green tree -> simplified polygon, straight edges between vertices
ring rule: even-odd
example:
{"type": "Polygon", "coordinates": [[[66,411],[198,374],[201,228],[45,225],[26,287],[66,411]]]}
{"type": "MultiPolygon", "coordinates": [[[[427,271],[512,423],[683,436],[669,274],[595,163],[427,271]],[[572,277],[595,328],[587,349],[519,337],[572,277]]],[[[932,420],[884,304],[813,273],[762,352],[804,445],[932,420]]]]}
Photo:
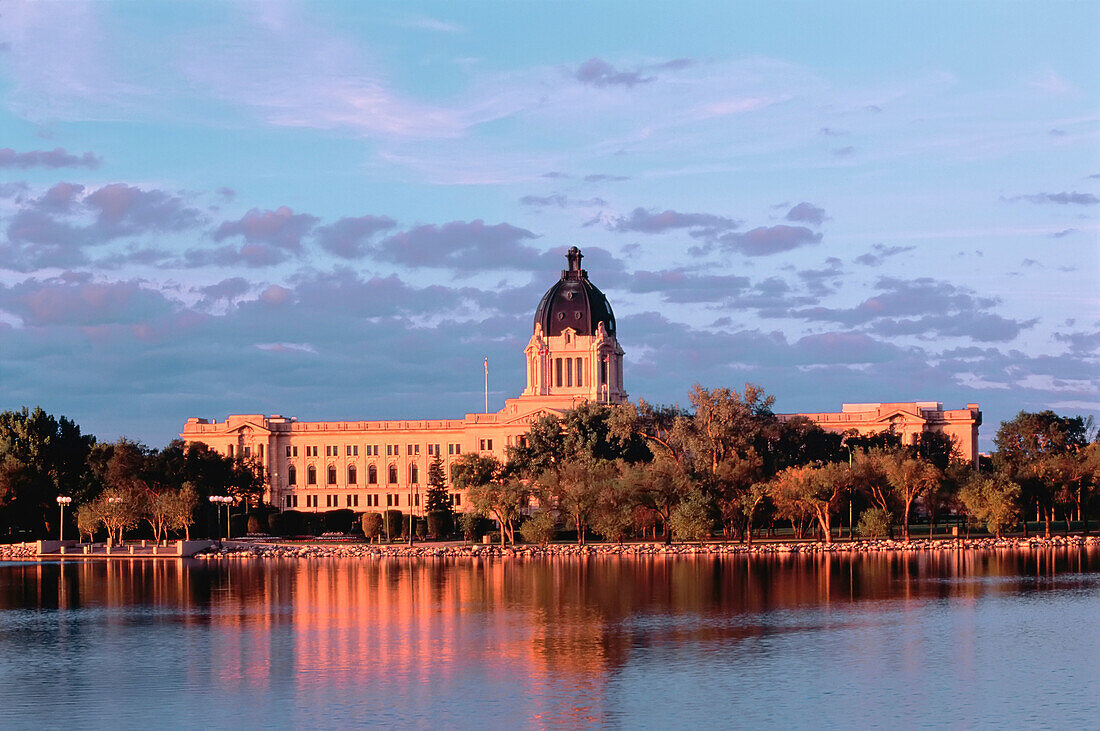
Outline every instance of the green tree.
{"type": "Polygon", "coordinates": [[[943,478],[942,473],[932,464],[919,457],[913,457],[900,450],[884,454],[881,464],[895,499],[901,507],[901,517],[903,540],[910,541],[909,521],[910,511],[915,500],[931,491],[943,478]]]}
{"type": "Polygon", "coordinates": [[[991,475],[974,474],[963,486],[959,494],[960,499],[969,514],[975,519],[985,524],[988,530],[1000,538],[1004,529],[1012,525],[1016,519],[1021,490],[1019,485],[1009,480],[1002,474],[991,475]]]}
{"type": "Polygon", "coordinates": [[[614,478],[601,481],[598,488],[596,505],[592,520],[592,526],[606,540],[621,544],[635,524],[635,511],[639,504],[636,484],[631,479],[625,479],[616,471],[614,478]]]}
{"type": "Polygon", "coordinates": [[[622,478],[631,485],[641,505],[653,511],[660,519],[664,529],[666,545],[671,543],[670,523],[672,511],[684,498],[692,488],[692,484],[680,464],[671,459],[660,456],[651,463],[643,463],[623,466],[622,478]]]}
{"type": "Polygon", "coordinates": [[[7,531],[17,527],[40,535],[52,532],[57,511],[56,498],[59,494],[73,495],[82,480],[89,451],[94,443],[94,437],[81,434],[79,426],[65,417],[56,418],[37,407],[32,411],[24,407],[19,411],[0,412],[0,524],[6,524],[7,531]]]}
{"type": "Polygon", "coordinates": [[[759,507],[769,495],[768,483],[758,482],[752,484],[740,497],[740,508],[745,517],[746,527],[742,537],[747,538],[747,544],[751,546],[753,537],[754,517],[759,507]]]}
{"type": "Polygon", "coordinates": [[[168,530],[183,530],[185,540],[190,540],[190,527],[194,521],[194,512],[199,502],[198,494],[191,482],[184,482],[180,488],[171,493],[166,526],[168,530]]]}
{"type": "Polygon", "coordinates": [[[826,543],[832,543],[831,518],[836,511],[841,497],[851,478],[848,466],[835,463],[821,465],[810,465],[788,468],[777,475],[770,484],[770,495],[778,506],[795,509],[810,515],[816,520],[826,543]]]}
{"type": "Polygon", "coordinates": [[[1059,495],[1066,487],[1066,472],[1059,468],[1059,461],[1067,454],[1082,450],[1088,445],[1092,422],[1081,417],[1062,417],[1052,411],[1047,410],[1038,413],[1020,412],[1013,420],[1002,423],[994,439],[998,448],[995,458],[995,466],[1007,479],[1020,485],[1024,497],[1037,506],[1043,516],[1046,537],[1050,537],[1055,505],[1059,495]]]}
{"type": "Polygon", "coordinates": [[[710,536],[713,522],[711,516],[712,503],[709,497],[699,490],[693,490],[672,509],[669,523],[672,531],[680,540],[689,541],[696,540],[701,541],[710,536]]]}
{"type": "Polygon", "coordinates": [[[869,539],[878,539],[884,537],[890,529],[891,515],[878,506],[871,506],[861,513],[856,530],[861,537],[869,539]]]}
{"type": "Polygon", "coordinates": [[[437,537],[442,537],[448,535],[453,531],[454,519],[454,513],[446,483],[443,461],[440,456],[436,455],[429,465],[426,498],[426,507],[429,524],[429,531],[437,537]]]}
{"type": "Polygon", "coordinates": [[[469,503],[473,512],[495,519],[500,524],[502,547],[508,541],[515,543],[515,526],[530,499],[530,489],[523,481],[513,476],[496,458],[473,453],[463,455],[452,463],[452,484],[458,488],[466,490],[469,503]]]}
{"type": "Polygon", "coordinates": [[[585,456],[579,456],[568,460],[560,465],[557,470],[549,470],[540,478],[539,483],[548,493],[560,510],[571,517],[576,528],[578,544],[584,544],[586,539],[586,530],[596,509],[600,493],[618,477],[614,463],[585,456]]]}
{"type": "Polygon", "coordinates": [[[519,529],[525,542],[545,546],[555,537],[556,523],[554,515],[551,510],[540,509],[524,520],[519,529]]]}

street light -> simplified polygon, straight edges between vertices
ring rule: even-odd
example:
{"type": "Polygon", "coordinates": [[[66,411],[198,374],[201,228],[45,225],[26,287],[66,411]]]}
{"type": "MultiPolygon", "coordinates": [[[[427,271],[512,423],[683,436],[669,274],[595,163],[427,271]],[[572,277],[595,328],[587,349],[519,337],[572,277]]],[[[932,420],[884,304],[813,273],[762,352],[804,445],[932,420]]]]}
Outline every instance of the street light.
{"type": "MultiPolygon", "coordinates": [[[[209,501],[213,504],[218,505],[224,505],[226,509],[226,540],[230,540],[230,506],[235,500],[229,496],[223,496],[213,495],[209,497],[209,501]]],[[[220,510],[218,515],[220,523],[220,510]]]]}
{"type": "Polygon", "coordinates": [[[72,498],[68,496],[58,496],[56,500],[59,506],[60,513],[59,530],[59,540],[63,541],[63,530],[64,526],[63,521],[64,507],[72,502],[72,498]]]}

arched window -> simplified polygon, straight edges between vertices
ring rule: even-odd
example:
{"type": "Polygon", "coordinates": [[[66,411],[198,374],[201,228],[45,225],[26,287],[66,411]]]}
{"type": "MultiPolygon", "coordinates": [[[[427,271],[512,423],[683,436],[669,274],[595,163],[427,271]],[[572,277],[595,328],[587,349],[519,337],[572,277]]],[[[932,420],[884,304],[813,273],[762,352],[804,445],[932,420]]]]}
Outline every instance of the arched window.
{"type": "Polygon", "coordinates": [[[310,465],[307,470],[307,485],[317,485],[317,477],[316,466],[310,465]]]}
{"type": "Polygon", "coordinates": [[[397,469],[396,465],[391,464],[388,468],[388,484],[396,484],[398,480],[397,479],[397,469]]]}
{"type": "Polygon", "coordinates": [[[327,469],[327,485],[335,485],[337,478],[337,471],[335,465],[329,465],[327,469]]]}
{"type": "Polygon", "coordinates": [[[410,466],[410,483],[414,484],[418,483],[418,466],[414,464],[410,466]]]}
{"type": "Polygon", "coordinates": [[[292,486],[297,484],[297,479],[296,468],[293,466],[289,466],[288,471],[288,484],[292,486]]]}
{"type": "Polygon", "coordinates": [[[347,475],[347,482],[349,485],[353,485],[357,484],[357,469],[355,465],[349,465],[347,475]]]}
{"type": "Polygon", "coordinates": [[[374,464],[371,464],[368,469],[368,484],[377,484],[378,479],[378,475],[377,468],[374,464]]]}

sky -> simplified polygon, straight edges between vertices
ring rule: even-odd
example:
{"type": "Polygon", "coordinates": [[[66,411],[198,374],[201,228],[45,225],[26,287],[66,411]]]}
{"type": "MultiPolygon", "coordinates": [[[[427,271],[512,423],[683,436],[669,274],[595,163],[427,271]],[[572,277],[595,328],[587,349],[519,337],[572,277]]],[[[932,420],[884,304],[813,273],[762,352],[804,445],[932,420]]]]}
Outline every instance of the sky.
{"type": "Polygon", "coordinates": [[[846,402],[939,401],[947,408],[982,405],[981,449],[990,450],[997,426],[1021,410],[1100,415],[1100,51],[1100,2],[746,3],[544,2],[402,3],[20,3],[0,4],[0,410],[39,405],[105,440],[125,436],[159,447],[176,436],[188,416],[222,419],[230,413],[280,414],[306,420],[456,418],[483,408],[483,358],[489,358],[491,410],[524,388],[523,354],[538,299],[558,278],[568,246],[580,246],[591,280],[607,294],[616,313],[630,398],[685,406],[691,386],[764,386],[779,412],[836,411],[846,402]]]}

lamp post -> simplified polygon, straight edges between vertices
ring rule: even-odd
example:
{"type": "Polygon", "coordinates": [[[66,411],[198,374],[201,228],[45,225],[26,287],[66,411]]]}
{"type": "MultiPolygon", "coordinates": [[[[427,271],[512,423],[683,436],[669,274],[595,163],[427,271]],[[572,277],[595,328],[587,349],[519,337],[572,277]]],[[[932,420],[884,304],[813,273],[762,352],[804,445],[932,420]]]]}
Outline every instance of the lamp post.
{"type": "MultiPolygon", "coordinates": [[[[226,496],[213,495],[209,497],[209,501],[216,506],[224,505],[226,510],[226,540],[230,540],[230,506],[234,501],[232,497],[226,496]]],[[[218,512],[219,523],[220,521],[220,509],[218,512]]]]}
{"type": "Polygon", "coordinates": [[[59,540],[64,541],[63,532],[64,526],[63,522],[64,518],[64,507],[72,502],[72,498],[68,496],[58,496],[56,500],[59,506],[60,515],[59,522],[59,540]]]}

